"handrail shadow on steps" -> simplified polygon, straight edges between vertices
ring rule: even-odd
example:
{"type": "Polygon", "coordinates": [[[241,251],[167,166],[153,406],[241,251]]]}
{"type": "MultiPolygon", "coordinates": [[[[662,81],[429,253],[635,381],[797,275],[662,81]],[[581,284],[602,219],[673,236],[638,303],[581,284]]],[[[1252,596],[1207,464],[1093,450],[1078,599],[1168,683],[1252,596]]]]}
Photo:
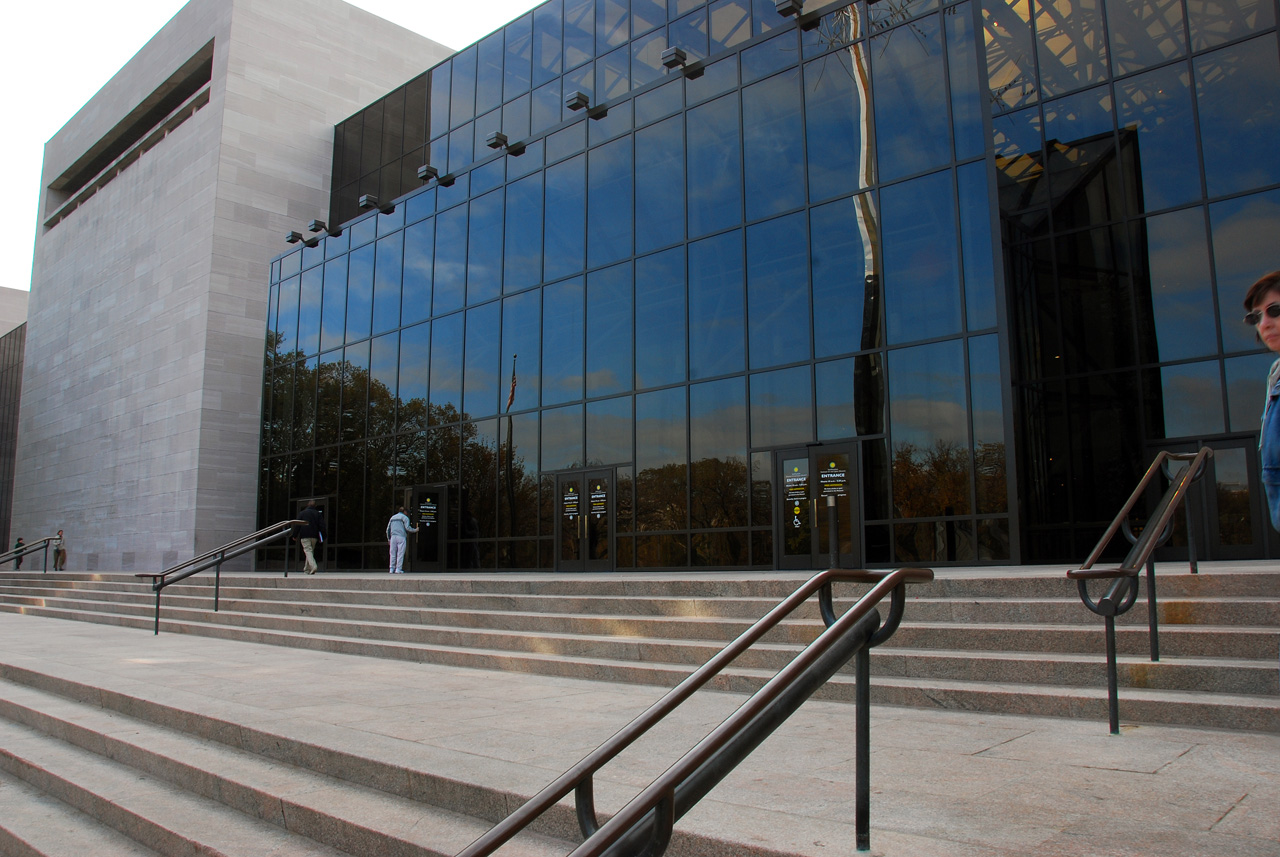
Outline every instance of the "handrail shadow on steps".
{"type": "Polygon", "coordinates": [[[456,856],[488,857],[572,791],[575,795],[578,823],[585,840],[569,857],[661,857],[669,843],[675,823],[852,657],[856,657],[855,713],[857,738],[855,828],[858,851],[869,851],[870,760],[869,755],[869,649],[887,640],[899,627],[905,603],[905,584],[932,581],[932,570],[904,568],[889,572],[833,569],[817,574],[620,731],[456,856]],[[826,629],[736,711],[603,825],[598,824],[593,791],[593,775],[702,687],[817,592],[826,629]],[[841,616],[836,617],[832,601],[833,582],[873,583],[873,587],[841,616]],[[887,596],[891,597],[889,616],[882,625],[876,607],[887,596]]]}
{"type": "MultiPolygon", "coordinates": [[[[1151,661],[1159,661],[1158,610],[1153,552],[1170,538],[1176,509],[1186,498],[1192,484],[1200,480],[1207,470],[1206,462],[1214,455],[1211,448],[1203,447],[1195,453],[1159,452],[1138,485],[1083,564],[1067,573],[1069,579],[1076,581],[1079,595],[1088,609],[1104,618],[1107,667],[1109,723],[1111,734],[1119,734],[1117,657],[1116,653],[1115,618],[1133,608],[1138,596],[1138,576],[1145,566],[1151,661]],[[1134,537],[1127,518],[1156,475],[1163,471],[1169,480],[1169,485],[1140,534],[1134,537]],[[1121,528],[1133,546],[1119,566],[1098,568],[1093,567],[1121,528]],[[1094,599],[1088,589],[1089,581],[1112,580],[1102,598],[1094,599]],[[1175,474],[1170,473],[1167,466],[1169,461],[1185,461],[1190,463],[1175,474]]],[[[1188,553],[1192,573],[1198,572],[1193,529],[1188,503],[1187,510],[1188,553]]]]}
{"type": "MultiPolygon", "coordinates": [[[[292,533],[307,522],[299,520],[286,520],[274,524],[159,572],[139,572],[134,576],[150,579],[152,589],[155,593],[155,616],[153,633],[158,635],[160,618],[160,596],[164,588],[210,568],[215,568],[214,611],[219,611],[220,573],[222,563],[273,542],[292,533]]],[[[288,570],[292,562],[292,543],[287,545],[284,575],[288,577],[288,570]]]]}
{"type": "Polygon", "coordinates": [[[57,540],[56,535],[40,539],[4,553],[0,554],[0,565],[18,558],[27,556],[38,551],[43,552],[43,560],[42,573],[47,573],[49,544],[57,540]]]}

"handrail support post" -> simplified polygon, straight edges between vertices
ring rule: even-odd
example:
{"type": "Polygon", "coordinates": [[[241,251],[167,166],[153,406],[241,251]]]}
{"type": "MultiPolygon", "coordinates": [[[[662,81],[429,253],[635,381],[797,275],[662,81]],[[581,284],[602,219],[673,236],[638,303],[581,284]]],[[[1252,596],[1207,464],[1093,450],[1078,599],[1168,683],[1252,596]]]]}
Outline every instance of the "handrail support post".
{"type": "Polygon", "coordinates": [[[1149,622],[1150,661],[1158,662],[1160,658],[1159,647],[1158,608],[1156,585],[1155,566],[1154,558],[1150,557],[1146,565],[1147,606],[1149,622]]]}
{"type": "Polygon", "coordinates": [[[855,655],[855,715],[856,719],[855,802],[855,826],[856,848],[858,852],[870,852],[869,826],[870,806],[870,644],[860,647],[855,655]]]}
{"type": "Polygon", "coordinates": [[[1105,622],[1108,692],[1108,702],[1110,734],[1119,735],[1118,692],[1117,657],[1116,652],[1115,620],[1114,615],[1105,615],[1105,622]]]}
{"type": "Polygon", "coordinates": [[[215,569],[215,587],[214,612],[219,612],[220,600],[220,576],[221,566],[226,557],[225,549],[220,553],[220,557],[215,569]]]}
{"type": "Polygon", "coordinates": [[[155,614],[153,635],[158,635],[160,616],[160,609],[161,589],[158,587],[153,587],[155,590],[155,599],[156,603],[155,608],[155,614]]]}

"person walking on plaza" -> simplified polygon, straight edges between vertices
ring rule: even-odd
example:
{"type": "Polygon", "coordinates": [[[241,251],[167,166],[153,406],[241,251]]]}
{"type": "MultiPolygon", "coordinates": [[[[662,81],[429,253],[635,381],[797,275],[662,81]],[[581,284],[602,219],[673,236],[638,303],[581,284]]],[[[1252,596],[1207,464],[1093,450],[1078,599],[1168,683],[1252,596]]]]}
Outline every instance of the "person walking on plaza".
{"type": "MultiPolygon", "coordinates": [[[[1280,530],[1280,405],[1280,358],[1270,368],[1263,411],[1259,447],[1262,470],[1262,480],[1273,528],[1280,530]]],[[[1261,278],[1251,286],[1244,301],[1246,323],[1255,327],[1258,340],[1273,352],[1280,352],[1280,271],[1274,271],[1261,278]]]]}
{"type": "Polygon", "coordinates": [[[299,528],[296,536],[300,542],[305,558],[304,570],[309,574],[315,574],[318,568],[314,553],[318,543],[322,545],[324,537],[324,527],[321,513],[317,507],[315,500],[309,500],[307,505],[299,515],[299,519],[305,522],[305,525],[299,528]]]}
{"type": "Polygon", "coordinates": [[[65,570],[66,560],[67,555],[66,546],[63,530],[59,530],[53,542],[55,571],[60,571],[65,570]]]}
{"type": "MultiPolygon", "coordinates": [[[[17,537],[13,550],[17,551],[22,549],[26,546],[22,537],[17,537]]],[[[20,570],[24,555],[20,554],[14,558],[15,570],[20,570]]]]}
{"type": "Polygon", "coordinates": [[[405,513],[405,508],[401,505],[396,513],[391,517],[386,528],[386,533],[389,544],[390,574],[403,574],[403,563],[407,542],[407,533],[411,532],[415,533],[419,530],[411,525],[411,521],[405,513]]]}

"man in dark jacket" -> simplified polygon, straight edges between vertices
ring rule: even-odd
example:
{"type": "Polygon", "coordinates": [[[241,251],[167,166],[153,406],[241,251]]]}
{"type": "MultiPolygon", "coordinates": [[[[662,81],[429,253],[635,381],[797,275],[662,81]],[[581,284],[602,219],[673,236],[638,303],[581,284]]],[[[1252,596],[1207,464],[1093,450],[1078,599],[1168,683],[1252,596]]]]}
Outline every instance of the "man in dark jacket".
{"type": "Polygon", "coordinates": [[[323,541],[324,533],[323,520],[314,500],[310,500],[298,517],[306,523],[297,530],[297,537],[302,547],[305,557],[305,569],[308,574],[315,574],[318,568],[314,554],[317,543],[323,541]]]}

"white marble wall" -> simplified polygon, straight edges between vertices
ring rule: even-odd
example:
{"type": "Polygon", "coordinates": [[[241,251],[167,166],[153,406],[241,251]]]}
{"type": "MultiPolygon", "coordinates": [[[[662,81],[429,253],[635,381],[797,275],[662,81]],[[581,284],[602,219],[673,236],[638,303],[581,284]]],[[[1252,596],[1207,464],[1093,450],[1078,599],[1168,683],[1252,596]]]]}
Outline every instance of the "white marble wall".
{"type": "Polygon", "coordinates": [[[211,102],[63,220],[37,237],[22,397],[13,525],[35,536],[67,530],[70,570],[154,570],[246,533],[254,528],[263,342],[269,260],[284,248],[282,234],[328,212],[332,125],[449,54],[448,49],[335,0],[193,0],[46,145],[45,186],[211,38],[215,40],[211,102]]]}

